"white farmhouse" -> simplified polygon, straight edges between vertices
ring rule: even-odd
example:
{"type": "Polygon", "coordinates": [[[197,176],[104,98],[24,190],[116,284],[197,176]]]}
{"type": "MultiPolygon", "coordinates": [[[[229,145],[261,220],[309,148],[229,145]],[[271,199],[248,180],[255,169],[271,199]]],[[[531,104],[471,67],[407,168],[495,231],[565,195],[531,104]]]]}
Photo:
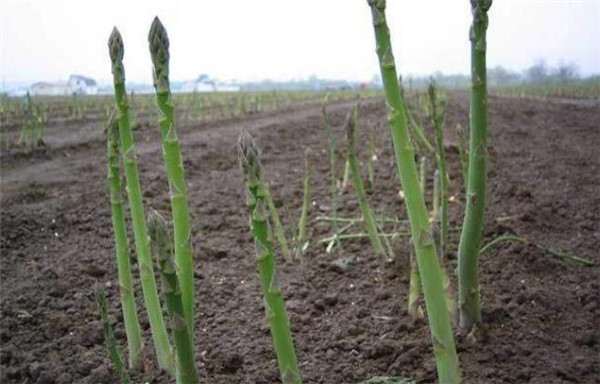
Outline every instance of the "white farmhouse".
{"type": "Polygon", "coordinates": [[[68,85],[71,89],[73,93],[89,95],[97,94],[98,90],[97,82],[94,79],[87,77],[75,74],[70,76],[68,81],[68,85]]]}
{"type": "Polygon", "coordinates": [[[33,83],[30,88],[30,92],[32,95],[47,96],[62,96],[69,95],[72,93],[71,89],[67,83],[55,82],[56,83],[44,82],[33,83]]]}
{"type": "Polygon", "coordinates": [[[225,83],[216,81],[212,79],[206,74],[201,74],[197,79],[183,83],[181,89],[182,92],[235,92],[240,91],[240,87],[238,85],[225,83]]]}

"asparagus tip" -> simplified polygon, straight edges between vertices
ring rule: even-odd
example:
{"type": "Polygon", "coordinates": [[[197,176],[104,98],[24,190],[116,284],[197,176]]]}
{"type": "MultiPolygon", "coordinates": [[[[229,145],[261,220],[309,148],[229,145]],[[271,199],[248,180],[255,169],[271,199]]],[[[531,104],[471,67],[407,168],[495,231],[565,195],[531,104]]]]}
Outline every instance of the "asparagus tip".
{"type": "Polygon", "coordinates": [[[250,134],[246,130],[242,130],[238,142],[238,155],[241,167],[245,175],[259,177],[261,170],[260,155],[260,151],[250,134]]]}
{"type": "Polygon", "coordinates": [[[124,47],[122,38],[120,33],[116,26],[115,26],[112,31],[108,41],[109,53],[112,62],[120,61],[123,59],[124,51],[124,47]]]}

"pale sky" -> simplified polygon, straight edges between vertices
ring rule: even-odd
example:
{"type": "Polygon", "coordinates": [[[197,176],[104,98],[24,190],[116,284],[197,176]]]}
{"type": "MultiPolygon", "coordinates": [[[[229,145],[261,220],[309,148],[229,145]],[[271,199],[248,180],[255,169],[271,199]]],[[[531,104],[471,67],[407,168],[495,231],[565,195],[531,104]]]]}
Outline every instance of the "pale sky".
{"type": "MultiPolygon", "coordinates": [[[[219,79],[258,80],[268,78],[278,80],[307,77],[314,73],[322,78],[368,81],[378,72],[370,13],[366,0],[100,0],[0,0],[0,57],[2,83],[64,80],[72,73],[87,75],[105,83],[111,79],[107,40],[113,26],[118,26],[124,38],[126,75],[129,81],[151,82],[151,65],[147,41],[147,33],[154,15],[158,15],[167,29],[171,43],[171,78],[175,80],[192,79],[203,73],[219,79]]],[[[575,62],[583,75],[600,74],[600,0],[495,0],[491,10],[488,37],[488,66],[500,65],[515,70],[522,70],[542,57],[552,66],[561,62],[575,62]]],[[[387,12],[396,60],[402,74],[469,73],[469,40],[470,7],[468,0],[388,0],[387,12]]]]}

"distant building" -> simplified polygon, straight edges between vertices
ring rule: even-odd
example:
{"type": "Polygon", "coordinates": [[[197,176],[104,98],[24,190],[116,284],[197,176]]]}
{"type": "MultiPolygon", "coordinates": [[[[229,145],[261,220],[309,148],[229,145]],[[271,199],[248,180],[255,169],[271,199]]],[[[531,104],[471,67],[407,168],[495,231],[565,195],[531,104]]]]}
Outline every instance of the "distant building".
{"type": "Polygon", "coordinates": [[[73,94],[74,93],[88,95],[98,94],[98,87],[97,83],[94,79],[87,77],[79,75],[71,75],[68,80],[68,84],[71,89],[73,94]]]}
{"type": "Polygon", "coordinates": [[[218,82],[212,79],[208,75],[204,74],[192,81],[185,82],[182,84],[181,91],[184,92],[236,92],[240,91],[240,85],[218,82]]]}
{"type": "Polygon", "coordinates": [[[68,95],[72,93],[70,86],[66,83],[60,83],[38,82],[31,85],[30,89],[30,93],[33,95],[61,96],[68,95]]]}
{"type": "Polygon", "coordinates": [[[32,95],[62,96],[74,94],[93,95],[98,93],[98,87],[97,83],[94,79],[79,75],[71,75],[67,82],[38,82],[30,86],[29,90],[32,95]]]}

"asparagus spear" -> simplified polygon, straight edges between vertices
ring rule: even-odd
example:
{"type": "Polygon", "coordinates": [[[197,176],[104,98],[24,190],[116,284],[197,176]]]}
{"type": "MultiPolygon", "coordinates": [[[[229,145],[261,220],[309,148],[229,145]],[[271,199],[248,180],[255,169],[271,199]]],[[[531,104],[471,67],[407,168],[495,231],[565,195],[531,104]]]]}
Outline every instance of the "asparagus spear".
{"type": "Polygon", "coordinates": [[[303,200],[301,209],[301,213],[298,225],[298,234],[296,248],[297,255],[301,260],[305,260],[303,255],[308,245],[306,232],[307,230],[307,221],[308,211],[310,204],[310,186],[311,172],[309,160],[309,148],[305,152],[305,172],[303,184],[303,200]]]}
{"type": "Polygon", "coordinates": [[[162,141],[164,162],[169,183],[173,223],[175,259],[178,266],[177,274],[181,284],[182,297],[186,322],[190,331],[190,335],[193,335],[194,308],[194,285],[193,276],[194,272],[191,227],[188,206],[185,177],[179,141],[177,134],[169,80],[169,40],[165,29],[157,16],[152,23],[148,38],[153,65],[154,84],[159,109],[162,115],[160,119],[160,128],[162,141]]]}
{"type": "Polygon", "coordinates": [[[239,160],[247,188],[247,203],[250,215],[250,223],[251,231],[255,241],[257,259],[267,318],[270,326],[276,355],[283,384],[298,384],[302,382],[297,363],[296,355],[292,338],[289,321],[284,302],[276,277],[275,260],[270,236],[267,204],[265,200],[265,191],[266,187],[262,175],[262,167],[259,151],[250,135],[242,131],[238,144],[239,160]]]}
{"type": "Polygon", "coordinates": [[[176,273],[177,267],[174,258],[172,237],[165,219],[155,210],[151,210],[149,214],[148,223],[152,251],[154,255],[161,278],[162,291],[164,295],[168,313],[171,320],[171,326],[175,346],[176,366],[176,376],[177,384],[195,384],[199,383],[195,363],[193,342],[186,322],[182,299],[182,293],[180,289],[179,279],[176,273]]]}
{"type": "Polygon", "coordinates": [[[170,373],[174,373],[174,367],[170,345],[159,300],[151,257],[137,164],[133,134],[131,128],[130,115],[125,84],[125,76],[123,63],[124,49],[123,42],[119,32],[115,26],[109,39],[108,46],[111,60],[115,94],[115,99],[118,109],[118,122],[122,156],[127,186],[127,191],[132,220],[136,251],[139,266],[142,289],[149,320],[158,361],[160,368],[170,373]]]}
{"type": "Polygon", "coordinates": [[[109,321],[106,296],[104,290],[99,286],[95,291],[96,299],[103,327],[103,334],[110,358],[114,365],[121,382],[121,384],[130,384],[131,382],[126,370],[122,361],[121,355],[117,346],[113,330],[109,321]]]}
{"type": "Polygon", "coordinates": [[[143,344],[136,306],[132,279],[128,241],[122,201],[122,194],[118,158],[119,150],[118,125],[114,111],[110,116],[107,125],[108,180],[110,192],[111,209],[117,261],[120,292],[123,316],[128,345],[129,367],[133,369],[141,366],[143,359],[143,344]]]}
{"type": "Polygon", "coordinates": [[[413,241],[421,278],[438,371],[439,381],[445,384],[460,383],[460,375],[457,355],[449,317],[446,307],[441,270],[430,229],[427,210],[419,184],[413,149],[408,132],[403,100],[400,95],[394,59],[391,48],[390,35],[385,16],[385,0],[367,0],[371,10],[377,46],[377,52],[388,108],[388,117],[392,134],[399,176],[405,193],[405,201],[410,221],[413,241]]]}
{"type": "Polygon", "coordinates": [[[354,113],[349,113],[347,117],[345,126],[347,137],[347,159],[350,166],[354,186],[362,214],[366,230],[376,254],[385,262],[392,257],[387,255],[379,235],[374,215],[369,205],[365,191],[365,189],[356,155],[355,142],[356,127],[358,123],[358,104],[354,109],[354,113]]]}
{"type": "Polygon", "coordinates": [[[435,132],[436,144],[436,157],[438,165],[439,175],[439,181],[440,215],[439,219],[440,225],[439,250],[442,261],[445,257],[448,238],[448,198],[447,193],[448,177],[446,169],[446,161],[444,137],[443,126],[444,114],[445,114],[443,102],[438,90],[433,80],[429,83],[428,92],[428,113],[431,120],[435,132]]]}
{"type": "Polygon", "coordinates": [[[478,271],[478,256],[483,232],[487,187],[487,126],[488,120],[487,109],[486,32],[488,24],[488,17],[487,13],[492,4],[492,0],[471,0],[473,19],[470,31],[471,49],[471,70],[470,140],[467,197],[466,208],[460,241],[458,258],[460,326],[469,333],[475,326],[481,323],[480,293],[478,271]]]}

